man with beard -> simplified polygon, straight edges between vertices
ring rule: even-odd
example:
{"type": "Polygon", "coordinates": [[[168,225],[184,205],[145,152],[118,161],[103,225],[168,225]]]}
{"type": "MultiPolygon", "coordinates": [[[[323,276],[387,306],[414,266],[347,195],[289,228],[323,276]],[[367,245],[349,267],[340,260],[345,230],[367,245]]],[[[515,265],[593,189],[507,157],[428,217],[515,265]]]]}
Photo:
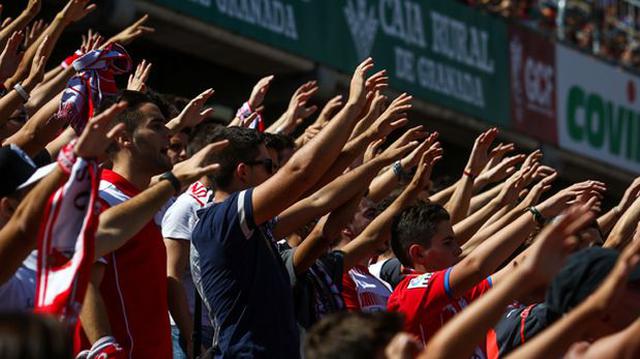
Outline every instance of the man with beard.
{"type": "MultiPolygon", "coordinates": [[[[120,352],[123,348],[128,358],[172,358],[172,353],[167,298],[166,253],[159,227],[160,216],[150,221],[123,246],[99,259],[94,265],[92,276],[80,317],[86,338],[93,344],[92,352],[103,351],[105,346],[112,346],[111,352],[120,352]]],[[[103,169],[99,192],[102,208],[115,206],[136,196],[149,186],[152,177],[164,173],[159,179],[170,181],[178,194],[185,183],[171,172],[171,163],[167,153],[169,145],[169,129],[165,126],[166,118],[160,103],[149,96],[139,92],[125,91],[119,99],[128,103],[128,108],[115,119],[114,123],[123,123],[125,128],[108,151],[113,165],[111,170],[103,169]]],[[[155,213],[169,198],[160,198],[149,210],[155,213]]],[[[78,352],[78,345],[81,340],[77,338],[75,348],[78,352]]],[[[84,349],[88,346],[85,340],[84,349]]]]}

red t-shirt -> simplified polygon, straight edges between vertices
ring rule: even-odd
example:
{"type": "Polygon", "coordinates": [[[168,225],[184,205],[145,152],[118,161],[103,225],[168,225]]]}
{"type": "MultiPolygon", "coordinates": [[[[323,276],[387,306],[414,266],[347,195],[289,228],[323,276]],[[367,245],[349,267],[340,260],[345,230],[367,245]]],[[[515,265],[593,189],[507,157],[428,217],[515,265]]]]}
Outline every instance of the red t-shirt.
{"type": "Polygon", "coordinates": [[[343,286],[342,295],[347,309],[351,311],[358,311],[369,312],[384,311],[387,305],[387,301],[391,293],[390,287],[384,282],[371,274],[366,266],[357,265],[347,272],[343,274],[343,286]]]}
{"type": "MultiPolygon", "coordinates": [[[[128,358],[172,358],[172,349],[168,311],[167,293],[166,251],[158,224],[151,219],[144,228],[117,250],[99,260],[106,263],[104,276],[100,289],[106,308],[113,335],[126,352],[128,358]]],[[[113,171],[103,169],[100,186],[100,199],[105,209],[123,202],[141,192],[135,186],[113,171]]]]}
{"type": "Polygon", "coordinates": [[[402,313],[405,317],[405,330],[413,334],[425,344],[434,336],[436,332],[456,314],[488,290],[491,286],[490,278],[485,279],[467,292],[463,297],[453,298],[449,282],[449,276],[452,268],[449,269],[431,273],[407,275],[397,286],[388,301],[388,310],[402,313]]]}

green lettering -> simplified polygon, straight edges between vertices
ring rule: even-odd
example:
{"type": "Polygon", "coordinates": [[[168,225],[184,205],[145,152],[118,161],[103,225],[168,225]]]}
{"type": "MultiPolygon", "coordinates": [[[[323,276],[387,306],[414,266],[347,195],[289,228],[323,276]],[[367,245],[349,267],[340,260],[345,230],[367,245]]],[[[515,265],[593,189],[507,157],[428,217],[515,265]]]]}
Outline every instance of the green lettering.
{"type": "Polygon", "coordinates": [[[577,122],[576,117],[576,113],[579,107],[584,107],[584,101],[585,93],[581,88],[577,86],[573,86],[569,91],[567,99],[567,119],[568,133],[571,138],[577,141],[582,141],[584,138],[584,133],[583,129],[577,122]]]}
{"type": "Polygon", "coordinates": [[[618,106],[617,111],[617,116],[614,116],[613,111],[615,110],[613,102],[608,102],[606,107],[607,111],[607,132],[609,141],[609,150],[612,154],[619,155],[621,151],[622,135],[624,127],[625,119],[627,116],[628,111],[622,106],[618,106]]]}
{"type": "Polygon", "coordinates": [[[590,94],[587,99],[586,123],[587,131],[587,138],[589,143],[596,148],[600,148],[603,146],[605,137],[605,127],[606,115],[604,102],[601,97],[596,94],[590,94]]]}
{"type": "Polygon", "coordinates": [[[636,129],[636,116],[640,114],[636,114],[632,111],[628,111],[626,120],[627,124],[626,139],[626,152],[625,154],[627,159],[633,160],[634,144],[634,136],[636,129]]]}

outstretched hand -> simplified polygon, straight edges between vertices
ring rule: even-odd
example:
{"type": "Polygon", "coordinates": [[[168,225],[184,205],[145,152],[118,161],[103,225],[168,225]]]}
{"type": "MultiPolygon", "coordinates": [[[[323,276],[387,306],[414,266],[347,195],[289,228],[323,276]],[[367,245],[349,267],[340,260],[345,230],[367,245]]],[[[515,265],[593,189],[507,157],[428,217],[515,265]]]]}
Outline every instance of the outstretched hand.
{"type": "Polygon", "coordinates": [[[266,94],[273,79],[274,79],[274,75],[270,75],[260,79],[253,88],[248,102],[250,108],[254,111],[260,106],[261,106],[264,100],[266,94]]]}
{"type": "Polygon", "coordinates": [[[385,137],[395,130],[407,124],[408,123],[407,114],[406,112],[411,109],[412,105],[411,104],[412,96],[404,93],[392,101],[392,102],[382,115],[376,119],[371,127],[371,131],[373,131],[375,138],[380,138],[385,137]]]}
{"type": "Polygon", "coordinates": [[[366,87],[366,73],[374,67],[374,63],[373,59],[369,57],[357,66],[353,74],[350,84],[350,89],[349,94],[348,103],[356,108],[361,110],[364,106],[366,101],[367,88],[366,87]]]}
{"type": "Polygon", "coordinates": [[[216,92],[212,89],[207,89],[194,98],[188,103],[177,117],[171,120],[168,126],[173,132],[185,128],[193,128],[214,112],[213,108],[204,109],[204,106],[209,99],[216,92]]]}
{"type": "Polygon", "coordinates": [[[113,105],[89,121],[83,130],[74,148],[76,155],[87,159],[96,158],[100,159],[106,156],[106,150],[116,136],[124,129],[125,125],[121,123],[112,128],[110,124],[113,119],[127,107],[127,103],[122,102],[113,105]]]}
{"type": "Polygon", "coordinates": [[[607,190],[604,183],[597,181],[590,180],[574,184],[556,193],[556,194],[544,201],[537,207],[543,216],[550,218],[556,216],[569,206],[577,197],[586,192],[587,193],[597,192],[601,193],[607,190]]]}
{"type": "Polygon", "coordinates": [[[431,174],[433,167],[442,157],[443,150],[440,146],[439,142],[435,142],[427,151],[423,153],[418,164],[417,169],[410,183],[411,187],[416,190],[421,190],[427,187],[429,183],[431,174]]]}
{"type": "Polygon", "coordinates": [[[155,29],[151,27],[143,25],[149,19],[149,15],[145,14],[145,15],[128,27],[123,30],[119,33],[110,39],[107,43],[118,43],[122,45],[127,45],[145,34],[151,33],[155,31],[155,29]]]}
{"type": "Polygon", "coordinates": [[[176,178],[179,180],[183,187],[189,185],[203,176],[210,174],[216,171],[221,166],[217,163],[211,163],[210,159],[211,155],[222,150],[229,144],[229,140],[223,140],[208,145],[186,160],[178,163],[174,166],[172,171],[176,178]]]}
{"type": "Polygon", "coordinates": [[[128,81],[127,90],[143,92],[146,92],[147,88],[146,82],[149,76],[152,63],[148,62],[143,59],[141,63],[137,66],[134,74],[130,74],[128,81]]]}
{"type": "Polygon", "coordinates": [[[20,49],[20,45],[24,37],[23,31],[13,33],[7,42],[3,51],[0,55],[0,81],[11,77],[16,71],[22,59],[24,52],[20,49]]]}
{"type": "Polygon", "coordinates": [[[98,7],[94,4],[89,4],[90,0],[70,0],[60,14],[61,18],[67,23],[71,23],[76,22],[82,19],[98,7]]]}
{"type": "Polygon", "coordinates": [[[476,139],[467,164],[466,169],[471,175],[475,176],[479,175],[482,170],[487,164],[490,158],[489,149],[498,134],[498,128],[492,128],[479,135],[476,139]]]}

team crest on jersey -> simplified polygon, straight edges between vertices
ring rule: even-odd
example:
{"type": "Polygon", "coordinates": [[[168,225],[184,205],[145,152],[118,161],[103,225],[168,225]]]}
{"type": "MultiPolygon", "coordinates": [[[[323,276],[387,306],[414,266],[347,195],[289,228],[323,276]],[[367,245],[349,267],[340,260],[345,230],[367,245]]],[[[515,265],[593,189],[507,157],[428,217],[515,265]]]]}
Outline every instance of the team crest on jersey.
{"type": "Polygon", "coordinates": [[[434,273],[427,273],[420,275],[410,280],[407,289],[420,288],[426,288],[428,285],[429,281],[433,274],[434,273]]]}

